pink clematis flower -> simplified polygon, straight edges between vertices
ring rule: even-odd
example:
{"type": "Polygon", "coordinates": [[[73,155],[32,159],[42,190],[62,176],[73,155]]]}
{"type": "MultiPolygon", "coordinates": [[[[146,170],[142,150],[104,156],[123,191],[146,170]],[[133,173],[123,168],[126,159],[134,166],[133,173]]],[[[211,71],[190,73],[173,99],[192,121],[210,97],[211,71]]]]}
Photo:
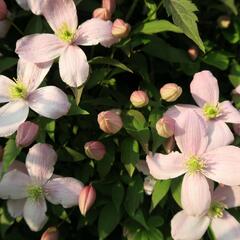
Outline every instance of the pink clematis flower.
{"type": "MultiPolygon", "coordinates": [[[[234,137],[226,122],[231,123],[240,123],[240,114],[238,110],[233,107],[230,101],[219,102],[219,89],[217,80],[210,71],[203,71],[195,74],[190,86],[191,93],[195,101],[199,107],[192,105],[177,105],[169,109],[165,114],[166,115],[173,118],[177,122],[181,117],[181,113],[187,109],[190,108],[194,109],[205,121],[208,127],[208,134],[210,138],[210,142],[208,148],[213,149],[219,146],[224,146],[229,144],[234,141],[234,137]]],[[[176,127],[181,127],[178,123],[176,127]]]]}
{"type": "Polygon", "coordinates": [[[26,159],[26,166],[28,174],[22,172],[15,169],[15,170],[10,171],[4,175],[0,184],[0,198],[5,199],[10,199],[11,203],[8,206],[10,214],[15,217],[23,214],[24,219],[32,231],[39,231],[43,227],[47,220],[46,212],[47,210],[46,199],[53,204],[60,204],[65,208],[67,208],[78,205],[78,200],[80,192],[83,187],[82,183],[76,179],[69,177],[56,177],[52,178],[55,162],[56,164],[57,157],[56,153],[50,145],[44,144],[36,144],[30,149],[26,159]]]}
{"type": "Polygon", "coordinates": [[[171,222],[171,233],[174,240],[199,240],[203,236],[207,229],[209,224],[217,240],[240,240],[240,225],[238,221],[231,215],[224,209],[226,209],[240,206],[240,187],[238,186],[231,187],[227,186],[222,187],[218,186],[212,195],[212,200],[211,205],[208,211],[205,215],[196,217],[187,215],[187,214],[184,210],[177,213],[173,218],[171,222]]]}
{"type": "Polygon", "coordinates": [[[240,184],[240,177],[239,173],[240,169],[240,163],[239,159],[240,153],[240,148],[233,146],[224,146],[211,150],[207,149],[209,139],[207,135],[207,130],[203,120],[195,111],[189,109],[184,112],[180,122],[177,123],[182,126],[182,129],[177,128],[175,134],[176,143],[181,152],[171,152],[170,154],[166,155],[159,153],[153,155],[149,154],[147,157],[147,163],[150,170],[150,174],[157,179],[169,179],[177,177],[185,173],[182,184],[181,197],[182,206],[186,213],[190,215],[197,216],[201,215],[209,209],[211,201],[211,195],[207,178],[211,179],[217,182],[232,186],[240,184]]]}
{"type": "Polygon", "coordinates": [[[96,45],[100,43],[107,48],[120,39],[113,37],[112,32],[112,25],[111,21],[105,21],[100,19],[94,18],[83,23],[77,29],[78,21],[76,7],[73,0],[45,0],[41,9],[50,26],[53,30],[55,34],[35,34],[28,36],[26,36],[19,40],[16,45],[16,53],[22,58],[35,63],[43,63],[55,59],[59,57],[59,64],[60,76],[65,83],[72,87],[78,87],[85,83],[89,74],[89,65],[85,53],[77,45],[89,46],[96,45]]]}
{"type": "Polygon", "coordinates": [[[66,114],[70,107],[68,99],[64,92],[55,86],[48,86],[37,89],[43,80],[49,70],[51,63],[37,64],[30,63],[20,59],[18,63],[17,74],[17,79],[14,81],[0,74],[0,103],[7,103],[0,108],[0,137],[4,137],[9,136],[15,132],[21,124],[27,119],[30,108],[41,115],[52,119],[56,119],[66,114]]]}

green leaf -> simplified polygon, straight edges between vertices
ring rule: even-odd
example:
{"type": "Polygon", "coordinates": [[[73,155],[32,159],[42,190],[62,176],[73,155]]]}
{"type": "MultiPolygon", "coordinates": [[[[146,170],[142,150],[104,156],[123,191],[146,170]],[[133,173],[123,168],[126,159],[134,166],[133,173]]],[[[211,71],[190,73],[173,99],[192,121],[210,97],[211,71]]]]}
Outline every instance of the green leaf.
{"type": "Polygon", "coordinates": [[[194,12],[198,10],[195,4],[194,4],[189,0],[164,0],[163,2],[164,6],[166,9],[169,16],[171,15],[175,24],[182,29],[183,32],[198,45],[200,49],[204,52],[205,50],[203,43],[199,35],[198,28],[196,23],[198,19],[194,12]]]}
{"type": "Polygon", "coordinates": [[[145,4],[148,9],[148,13],[147,15],[149,20],[155,20],[157,17],[157,5],[154,0],[144,0],[145,4]]]}
{"type": "Polygon", "coordinates": [[[21,151],[21,149],[16,146],[16,144],[15,139],[9,139],[6,144],[4,150],[3,158],[2,161],[3,165],[2,170],[2,174],[8,171],[8,169],[10,166],[20,153],[21,151]]]}
{"type": "Polygon", "coordinates": [[[7,70],[16,65],[18,60],[17,58],[9,57],[1,57],[0,60],[0,73],[1,73],[6,70],[7,70]]]}
{"type": "Polygon", "coordinates": [[[171,180],[165,180],[163,181],[157,181],[154,187],[154,189],[152,195],[152,205],[151,210],[153,210],[164,197],[167,193],[169,189],[171,184],[171,180]]]}
{"type": "Polygon", "coordinates": [[[122,203],[124,196],[124,188],[121,182],[119,182],[115,184],[112,188],[112,199],[113,203],[117,210],[119,210],[120,207],[122,203]]]}
{"type": "Polygon", "coordinates": [[[105,205],[100,212],[100,213],[98,221],[98,227],[99,239],[101,240],[106,239],[107,236],[115,229],[118,224],[120,220],[120,216],[118,211],[116,209],[112,203],[109,203],[105,205]]]}
{"type": "Polygon", "coordinates": [[[226,70],[228,68],[229,64],[229,59],[227,55],[223,53],[219,52],[211,51],[203,57],[202,61],[208,64],[220,69],[221,70],[226,70]]]}
{"type": "Polygon", "coordinates": [[[28,23],[25,29],[25,32],[24,30],[25,35],[36,34],[34,33],[39,33],[43,32],[43,24],[41,16],[33,16],[28,23]]]}
{"type": "Polygon", "coordinates": [[[124,139],[121,145],[121,160],[125,167],[129,175],[132,177],[133,174],[135,169],[135,166],[139,159],[139,146],[137,141],[131,138],[128,138],[124,139]]]}
{"type": "Polygon", "coordinates": [[[179,178],[172,180],[171,188],[171,192],[173,197],[177,204],[181,207],[181,190],[182,182],[182,178],[179,178]]]}
{"type": "Polygon", "coordinates": [[[148,223],[149,226],[158,227],[162,226],[164,222],[164,219],[160,216],[150,216],[147,223],[148,223]]]}
{"type": "Polygon", "coordinates": [[[136,33],[152,34],[169,31],[178,33],[182,33],[182,30],[178,27],[172,23],[166,20],[157,20],[149,22],[148,22],[141,25],[133,32],[136,33]]]}
{"type": "Polygon", "coordinates": [[[240,85],[240,66],[237,61],[234,60],[231,66],[230,72],[229,76],[228,74],[229,79],[235,88],[236,87],[239,85],[240,85]]]}
{"type": "Polygon", "coordinates": [[[132,216],[131,214],[131,218],[135,220],[137,222],[141,224],[145,229],[149,229],[148,225],[147,224],[143,213],[142,210],[138,209],[132,216]]]}
{"type": "Polygon", "coordinates": [[[238,15],[238,10],[235,4],[235,1],[233,0],[221,0],[221,2],[222,2],[236,15],[238,15]]]}
{"type": "Polygon", "coordinates": [[[0,210],[0,226],[1,226],[0,230],[2,238],[2,239],[6,239],[5,236],[6,231],[9,229],[14,222],[14,220],[9,214],[6,208],[1,207],[0,210]]]}
{"type": "Polygon", "coordinates": [[[121,69],[125,71],[127,71],[133,73],[133,71],[125,65],[119,61],[118,60],[106,57],[96,57],[92,59],[88,62],[91,64],[104,64],[113,66],[121,69]]]}
{"type": "Polygon", "coordinates": [[[64,148],[69,154],[73,159],[75,161],[81,161],[87,158],[82,154],[75,150],[69,147],[65,146],[64,148]]]}

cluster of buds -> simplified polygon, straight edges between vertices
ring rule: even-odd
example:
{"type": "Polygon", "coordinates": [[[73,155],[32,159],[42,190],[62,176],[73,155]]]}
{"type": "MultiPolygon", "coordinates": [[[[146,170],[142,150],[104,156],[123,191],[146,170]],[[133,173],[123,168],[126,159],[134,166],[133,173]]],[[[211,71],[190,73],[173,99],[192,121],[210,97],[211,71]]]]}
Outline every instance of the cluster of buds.
{"type": "Polygon", "coordinates": [[[160,94],[162,99],[168,102],[173,102],[175,101],[181,96],[182,92],[182,88],[176,84],[174,83],[168,83],[164,85],[160,90],[160,94]]]}
{"type": "Polygon", "coordinates": [[[131,102],[133,106],[137,108],[141,108],[147,105],[148,105],[149,101],[148,95],[144,91],[138,90],[139,91],[135,91],[131,94],[130,99],[131,102]]]}
{"type": "Polygon", "coordinates": [[[104,157],[106,153],[106,149],[104,145],[104,144],[99,141],[89,141],[91,142],[87,142],[84,146],[85,154],[90,158],[96,160],[100,160],[104,158],[102,157],[104,157]]]}
{"type": "Polygon", "coordinates": [[[96,199],[96,192],[93,186],[91,185],[87,186],[86,186],[80,191],[79,200],[79,207],[80,211],[83,216],[86,216],[86,214],[90,208],[91,208],[94,203],[96,199]]]}

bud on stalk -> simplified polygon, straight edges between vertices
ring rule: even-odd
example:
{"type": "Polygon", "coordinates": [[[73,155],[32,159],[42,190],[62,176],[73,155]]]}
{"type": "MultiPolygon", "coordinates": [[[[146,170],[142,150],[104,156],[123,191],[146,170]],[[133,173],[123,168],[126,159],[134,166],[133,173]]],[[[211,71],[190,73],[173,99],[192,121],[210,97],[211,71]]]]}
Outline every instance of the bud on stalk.
{"type": "Polygon", "coordinates": [[[137,90],[139,91],[135,91],[131,94],[130,99],[130,100],[134,107],[139,108],[146,106],[149,102],[149,100],[148,96],[145,91],[137,90]]]}
{"type": "Polygon", "coordinates": [[[175,127],[175,121],[171,118],[167,116],[165,116],[163,117],[157,121],[156,125],[156,129],[159,135],[160,136],[165,138],[169,138],[169,137],[173,136],[175,127]]]}
{"type": "Polygon", "coordinates": [[[89,158],[96,160],[101,160],[104,156],[106,154],[106,150],[105,145],[98,141],[91,141],[89,142],[88,142],[84,145],[85,153],[89,158]]]}
{"type": "Polygon", "coordinates": [[[112,35],[115,37],[120,38],[124,38],[128,36],[131,30],[131,26],[127,23],[126,23],[121,19],[117,19],[113,22],[112,29],[112,35]]]}
{"type": "Polygon", "coordinates": [[[177,100],[180,96],[182,93],[182,88],[176,84],[174,83],[168,83],[164,85],[160,90],[160,94],[162,99],[168,102],[172,102],[177,100]]]}
{"type": "Polygon", "coordinates": [[[58,240],[59,238],[59,232],[57,228],[55,227],[49,227],[43,234],[41,238],[41,240],[58,240]]]}
{"type": "Polygon", "coordinates": [[[92,206],[94,203],[96,199],[96,192],[93,186],[91,185],[87,186],[86,186],[80,191],[79,200],[79,208],[82,215],[85,216],[88,211],[92,206]]]}

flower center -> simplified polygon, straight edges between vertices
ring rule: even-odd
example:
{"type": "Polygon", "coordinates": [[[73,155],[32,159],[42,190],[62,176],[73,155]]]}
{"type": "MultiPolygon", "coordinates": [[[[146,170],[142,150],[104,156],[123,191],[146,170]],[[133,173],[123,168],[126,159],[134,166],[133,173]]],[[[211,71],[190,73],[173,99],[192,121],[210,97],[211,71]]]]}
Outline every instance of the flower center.
{"type": "Polygon", "coordinates": [[[29,187],[28,185],[27,191],[28,197],[33,200],[35,201],[42,197],[43,195],[43,188],[41,186],[35,185],[30,185],[29,187]]]}
{"type": "Polygon", "coordinates": [[[196,156],[193,156],[189,158],[186,163],[187,170],[190,174],[202,171],[204,167],[204,163],[200,158],[196,156]]]}
{"type": "Polygon", "coordinates": [[[215,218],[219,218],[223,217],[224,209],[225,209],[225,205],[223,203],[219,202],[213,202],[211,205],[210,210],[209,208],[208,214],[209,216],[215,218]]]}
{"type": "Polygon", "coordinates": [[[25,99],[27,96],[27,87],[19,80],[15,80],[16,83],[10,87],[10,97],[15,100],[16,99],[25,99]]]}
{"type": "Polygon", "coordinates": [[[220,114],[220,109],[218,105],[215,106],[207,103],[203,106],[203,112],[204,116],[208,119],[213,119],[219,116],[220,114]]]}
{"type": "Polygon", "coordinates": [[[74,32],[70,29],[66,23],[64,23],[58,30],[56,33],[57,37],[63,41],[69,43],[71,43],[74,37],[74,32]]]}

